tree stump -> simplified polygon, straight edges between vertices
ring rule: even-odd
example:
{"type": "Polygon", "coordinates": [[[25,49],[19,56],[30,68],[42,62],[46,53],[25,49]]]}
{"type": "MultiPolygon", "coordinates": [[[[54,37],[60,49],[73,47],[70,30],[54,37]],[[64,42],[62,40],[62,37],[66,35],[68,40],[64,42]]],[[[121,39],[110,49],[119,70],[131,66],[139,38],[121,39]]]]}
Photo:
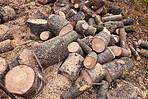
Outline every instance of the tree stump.
{"type": "Polygon", "coordinates": [[[103,23],[100,16],[98,15],[97,14],[94,18],[97,25],[102,24],[103,24],[103,23]]]}
{"type": "Polygon", "coordinates": [[[104,22],[111,21],[118,21],[122,20],[122,15],[121,14],[119,15],[114,15],[102,17],[102,21],[104,22]]]}
{"type": "Polygon", "coordinates": [[[45,41],[51,38],[52,38],[52,36],[51,32],[47,31],[45,31],[40,34],[40,39],[43,41],[45,41]]]}
{"type": "Polygon", "coordinates": [[[138,45],[144,48],[148,49],[148,42],[143,40],[139,40],[138,43],[138,45]]]}

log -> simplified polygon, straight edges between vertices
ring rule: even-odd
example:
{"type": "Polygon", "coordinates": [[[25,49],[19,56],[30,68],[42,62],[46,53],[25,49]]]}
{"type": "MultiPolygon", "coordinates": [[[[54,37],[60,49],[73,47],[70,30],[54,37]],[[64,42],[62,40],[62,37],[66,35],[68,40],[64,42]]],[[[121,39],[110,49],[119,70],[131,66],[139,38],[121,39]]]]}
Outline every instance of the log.
{"type": "Polygon", "coordinates": [[[51,65],[52,65],[61,61],[67,57],[69,53],[67,47],[67,45],[74,41],[76,41],[78,37],[78,35],[75,31],[71,31],[73,32],[70,32],[67,34],[61,37],[58,36],[53,38],[49,40],[44,42],[37,45],[34,45],[33,49],[35,53],[39,59],[43,67],[46,68],[51,65]]]}
{"type": "Polygon", "coordinates": [[[15,15],[16,17],[16,14],[13,8],[12,8],[8,6],[5,6],[0,8],[0,13],[2,17],[1,16],[2,22],[6,22],[11,20],[14,19],[15,15]]]}
{"type": "Polygon", "coordinates": [[[52,14],[52,15],[49,16],[47,22],[48,20],[48,26],[49,30],[53,35],[58,36],[56,35],[62,36],[73,30],[73,26],[71,25],[69,21],[68,21],[62,17],[61,16],[52,14]]]}
{"type": "Polygon", "coordinates": [[[115,15],[102,17],[102,21],[104,22],[111,21],[118,21],[122,20],[122,15],[121,14],[119,15],[115,15]]]}
{"type": "Polygon", "coordinates": [[[47,19],[47,17],[44,12],[43,12],[39,10],[38,10],[33,14],[33,18],[36,19],[47,19]]]}
{"type": "Polygon", "coordinates": [[[116,25],[117,28],[122,28],[124,25],[125,24],[121,21],[109,21],[104,23],[105,27],[107,27],[107,28],[112,26],[115,25],[116,25]]]}
{"type": "Polygon", "coordinates": [[[97,25],[96,24],[94,18],[89,18],[88,22],[89,26],[97,25]]]}
{"type": "Polygon", "coordinates": [[[68,5],[65,6],[55,11],[55,14],[60,15],[60,12],[63,12],[66,16],[70,10],[70,6],[68,5]]]}
{"type": "Polygon", "coordinates": [[[39,36],[41,32],[46,31],[48,30],[47,21],[48,20],[40,19],[29,19],[28,18],[27,23],[29,23],[29,26],[31,34],[38,36],[39,36]]]}
{"type": "Polygon", "coordinates": [[[77,9],[78,9],[85,5],[86,0],[76,0],[74,3],[74,8],[77,9]]]}
{"type": "Polygon", "coordinates": [[[141,58],[138,53],[131,44],[129,47],[131,51],[131,52],[135,58],[136,60],[140,60],[141,58]]]}
{"type": "Polygon", "coordinates": [[[110,40],[109,44],[114,45],[119,43],[119,36],[117,35],[112,34],[110,40]]]}
{"type": "Polygon", "coordinates": [[[85,58],[83,62],[83,64],[86,68],[90,69],[94,67],[96,65],[97,59],[97,54],[95,52],[92,52],[88,53],[88,54],[85,58]]]}
{"type": "Polygon", "coordinates": [[[101,15],[102,16],[106,14],[107,14],[107,10],[105,6],[103,7],[102,7],[95,11],[95,13],[101,15]]]}
{"type": "Polygon", "coordinates": [[[140,39],[139,41],[138,39],[138,45],[144,48],[148,49],[148,42],[140,39]]]}
{"type": "Polygon", "coordinates": [[[90,36],[85,37],[82,39],[80,40],[89,46],[90,47],[93,45],[91,43],[94,37],[90,35],[90,36]]]}
{"type": "Polygon", "coordinates": [[[81,11],[90,16],[95,17],[96,16],[95,12],[91,10],[91,9],[84,5],[85,6],[81,6],[80,9],[81,11]]]}
{"type": "Polygon", "coordinates": [[[112,4],[109,6],[108,13],[111,13],[115,15],[121,14],[122,10],[123,9],[119,7],[112,4]]]}
{"type": "Polygon", "coordinates": [[[55,2],[57,0],[38,0],[39,3],[44,4],[55,2]]]}
{"type": "Polygon", "coordinates": [[[134,47],[138,53],[139,51],[140,53],[140,46],[139,46],[137,41],[133,43],[134,47]]]}
{"type": "Polygon", "coordinates": [[[109,47],[105,50],[105,51],[99,54],[98,54],[97,58],[97,62],[101,64],[103,64],[112,60],[115,58],[115,55],[109,47]]]}
{"type": "Polygon", "coordinates": [[[111,46],[107,48],[110,48],[114,55],[116,56],[120,56],[122,51],[121,48],[122,47],[114,46],[111,46]]]}
{"type": "Polygon", "coordinates": [[[94,27],[98,30],[96,32],[98,33],[102,31],[103,30],[103,26],[101,25],[93,25],[93,27],[94,27]]]}
{"type": "Polygon", "coordinates": [[[120,57],[131,57],[131,53],[130,49],[121,48],[121,53],[120,57]]]}
{"type": "Polygon", "coordinates": [[[103,85],[99,86],[98,91],[96,98],[97,99],[107,99],[107,94],[109,87],[109,83],[103,80],[102,81],[101,83],[103,83],[103,85]]]}
{"type": "Polygon", "coordinates": [[[81,11],[78,12],[78,13],[73,16],[68,20],[71,22],[78,22],[79,20],[83,20],[85,18],[85,14],[81,11]]]}
{"type": "Polygon", "coordinates": [[[120,28],[119,31],[119,33],[120,45],[122,48],[126,48],[126,33],[124,28],[120,28]]]}
{"type": "Polygon", "coordinates": [[[8,39],[12,40],[14,38],[11,31],[10,30],[8,26],[2,24],[1,26],[0,24],[0,42],[8,39]]]}
{"type": "Polygon", "coordinates": [[[125,26],[125,31],[126,33],[130,33],[135,32],[135,28],[134,27],[129,25],[130,26],[125,26]]]}
{"type": "Polygon", "coordinates": [[[141,48],[140,55],[144,56],[148,58],[148,50],[142,49],[141,48]]]}
{"type": "Polygon", "coordinates": [[[8,52],[9,51],[14,49],[13,44],[12,46],[12,41],[8,39],[9,40],[7,40],[0,42],[0,53],[8,52]]]}
{"type": "Polygon", "coordinates": [[[97,25],[103,24],[103,23],[100,16],[98,15],[97,14],[94,18],[97,25]]]}
{"type": "Polygon", "coordinates": [[[70,9],[68,13],[66,15],[66,19],[68,19],[75,15],[76,13],[77,15],[77,11],[74,9],[70,9]]]}
{"type": "Polygon", "coordinates": [[[85,5],[87,5],[93,9],[95,11],[104,6],[105,4],[104,0],[91,0],[85,5]]]}
{"type": "Polygon", "coordinates": [[[19,96],[26,98],[31,98],[35,96],[36,95],[41,92],[45,84],[43,78],[39,72],[35,69],[31,68],[30,66],[24,65],[19,65],[13,68],[6,74],[5,79],[5,86],[8,91],[19,96]]]}
{"type": "Polygon", "coordinates": [[[58,70],[58,72],[64,76],[72,81],[75,81],[77,78],[83,66],[82,63],[84,59],[80,54],[76,53],[71,53],[71,55],[70,53],[68,57],[58,70]]]}
{"type": "Polygon", "coordinates": [[[51,32],[47,31],[43,31],[40,35],[40,39],[43,41],[45,41],[51,38],[52,38],[52,36],[51,32]]]}
{"type": "Polygon", "coordinates": [[[92,49],[97,52],[100,53],[105,50],[106,47],[109,43],[110,39],[110,35],[111,35],[109,31],[105,28],[101,31],[101,32],[94,36],[94,38],[91,43],[92,43],[92,49]]]}
{"type": "Polygon", "coordinates": [[[134,23],[134,19],[132,18],[127,18],[129,19],[125,19],[121,21],[123,22],[125,26],[129,25],[133,25],[134,23]]]}

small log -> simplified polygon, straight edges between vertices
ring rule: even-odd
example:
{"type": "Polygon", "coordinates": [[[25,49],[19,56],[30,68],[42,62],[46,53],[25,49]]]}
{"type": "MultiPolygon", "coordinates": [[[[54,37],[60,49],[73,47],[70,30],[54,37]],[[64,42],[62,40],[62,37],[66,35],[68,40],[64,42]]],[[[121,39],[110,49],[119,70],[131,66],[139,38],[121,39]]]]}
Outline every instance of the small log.
{"type": "Polygon", "coordinates": [[[110,35],[111,35],[109,31],[105,28],[101,31],[101,32],[96,35],[95,36],[91,43],[92,43],[92,49],[95,51],[99,53],[105,50],[106,47],[109,43],[110,39],[110,35]]]}
{"type": "Polygon", "coordinates": [[[43,41],[45,41],[51,38],[52,38],[52,36],[51,32],[47,31],[45,31],[40,34],[40,39],[43,41]]]}
{"type": "Polygon", "coordinates": [[[47,17],[42,11],[38,10],[33,14],[33,18],[36,19],[47,19],[47,17]]]}
{"type": "Polygon", "coordinates": [[[117,28],[121,28],[124,27],[124,23],[121,21],[108,21],[110,22],[106,22],[104,23],[105,27],[107,27],[111,26],[116,25],[117,28]]]}
{"type": "Polygon", "coordinates": [[[136,60],[140,60],[141,58],[138,53],[133,47],[131,44],[129,47],[131,51],[131,52],[136,59],[136,60]]]}
{"type": "Polygon", "coordinates": [[[88,22],[89,26],[97,25],[96,24],[94,18],[89,18],[88,22]]]}
{"type": "Polygon", "coordinates": [[[114,15],[110,16],[102,17],[102,21],[104,22],[111,21],[118,21],[122,20],[122,15],[121,14],[119,15],[114,15]]]}
{"type": "Polygon", "coordinates": [[[73,30],[73,26],[71,25],[69,21],[68,21],[62,17],[61,16],[52,14],[53,15],[50,15],[47,21],[48,21],[48,26],[49,30],[53,35],[58,36],[56,35],[62,36],[73,30]]]}
{"type": "Polygon", "coordinates": [[[144,48],[148,49],[148,42],[143,40],[138,40],[138,45],[144,48]]]}
{"type": "Polygon", "coordinates": [[[141,48],[140,55],[144,56],[148,58],[148,50],[142,49],[141,48]]]}
{"type": "Polygon", "coordinates": [[[119,43],[119,36],[117,35],[113,35],[112,33],[109,44],[114,45],[118,43],[119,43]]]}
{"type": "Polygon", "coordinates": [[[65,61],[61,66],[58,71],[58,72],[72,81],[75,81],[76,80],[78,76],[80,71],[81,71],[83,65],[82,64],[82,63],[84,59],[80,54],[76,53],[71,53],[65,61]]]}
{"type": "Polygon", "coordinates": [[[73,42],[69,44],[68,47],[68,51],[71,53],[77,53],[81,55],[82,56],[84,56],[83,50],[82,49],[78,43],[77,42],[73,42]]]}
{"type": "Polygon", "coordinates": [[[132,18],[127,18],[129,19],[125,19],[121,21],[124,23],[124,26],[131,25],[135,24],[134,23],[134,19],[132,18]]]}
{"type": "Polygon", "coordinates": [[[65,6],[55,11],[55,14],[60,15],[60,12],[63,12],[66,16],[70,10],[70,6],[68,5],[65,6]]]}
{"type": "Polygon", "coordinates": [[[76,0],[74,3],[74,8],[76,9],[80,8],[85,5],[86,0],[76,0]]]}
{"type": "Polygon", "coordinates": [[[140,45],[139,47],[138,42],[134,42],[133,44],[135,49],[136,49],[137,52],[140,52],[140,45]]]}
{"type": "Polygon", "coordinates": [[[80,9],[81,11],[90,16],[95,17],[96,16],[95,12],[91,10],[91,9],[84,5],[85,6],[81,6],[80,9]]]}
{"type": "Polygon", "coordinates": [[[102,24],[103,24],[103,23],[100,16],[98,15],[97,14],[94,18],[97,25],[102,24]]]}
{"type": "Polygon", "coordinates": [[[85,14],[81,11],[78,12],[78,13],[73,16],[68,20],[71,22],[78,22],[79,20],[83,20],[85,18],[85,14]]]}
{"type": "Polygon", "coordinates": [[[119,31],[119,33],[120,45],[123,49],[124,48],[126,47],[126,33],[124,28],[120,28],[119,31]]]}
{"type": "Polygon", "coordinates": [[[93,25],[93,27],[94,27],[98,30],[96,32],[98,33],[102,31],[103,30],[103,26],[101,25],[93,25]]]}
{"type": "Polygon", "coordinates": [[[115,56],[120,56],[122,51],[121,48],[122,47],[115,46],[111,46],[109,47],[115,56]]]}
{"type": "Polygon", "coordinates": [[[125,26],[125,32],[128,33],[135,32],[135,28],[132,26],[125,26]]]}
{"type": "Polygon", "coordinates": [[[39,3],[44,4],[55,2],[57,0],[38,0],[39,3]]]}
{"type": "Polygon", "coordinates": [[[14,38],[11,31],[10,30],[8,26],[4,25],[0,25],[0,42],[8,39],[12,40],[14,38]]]}
{"type": "Polygon", "coordinates": [[[5,85],[6,89],[12,93],[22,97],[28,98],[32,98],[33,97],[39,93],[40,93],[43,88],[45,84],[43,78],[40,73],[36,70],[26,65],[19,65],[13,68],[6,74],[5,79],[5,85]]]}
{"type": "Polygon", "coordinates": [[[97,58],[97,62],[100,62],[98,63],[103,64],[112,60],[115,58],[115,55],[109,47],[105,50],[105,51],[99,54],[98,54],[97,58]]]}
{"type": "Polygon", "coordinates": [[[86,38],[81,39],[81,41],[88,45],[90,47],[93,45],[91,43],[94,37],[90,35],[91,36],[84,37],[86,38]]]}
{"type": "Polygon", "coordinates": [[[99,8],[99,9],[95,11],[95,13],[101,15],[102,16],[106,14],[107,14],[107,10],[105,6],[101,8],[99,8]]]}
{"type": "Polygon", "coordinates": [[[47,21],[48,20],[40,19],[30,19],[26,21],[30,24],[29,25],[31,34],[38,36],[39,36],[41,32],[46,31],[48,30],[47,21]]]}
{"type": "Polygon", "coordinates": [[[85,58],[83,62],[84,66],[89,69],[93,68],[96,64],[97,60],[97,54],[94,52],[90,52],[85,58]]]}
{"type": "Polygon", "coordinates": [[[7,40],[0,42],[0,53],[8,52],[9,51],[14,49],[13,44],[12,46],[12,41],[8,39],[9,40],[7,40]]]}
{"type": "Polygon", "coordinates": [[[109,83],[103,80],[102,80],[101,84],[102,83],[104,84],[102,85],[98,88],[98,92],[96,98],[97,99],[107,99],[107,94],[109,86],[109,83]]]}
{"type": "Polygon", "coordinates": [[[90,6],[94,11],[98,10],[98,9],[103,7],[105,4],[104,0],[93,0],[89,1],[86,5],[90,6]]]}
{"type": "Polygon", "coordinates": [[[109,6],[108,13],[111,13],[115,15],[121,14],[122,10],[123,9],[119,7],[112,4],[109,6]]]}
{"type": "Polygon", "coordinates": [[[131,51],[129,49],[121,48],[121,55],[119,56],[124,57],[131,57],[131,51]]]}
{"type": "Polygon", "coordinates": [[[76,13],[77,15],[77,11],[74,9],[70,9],[68,13],[66,15],[66,19],[68,19],[75,15],[76,13]]]}

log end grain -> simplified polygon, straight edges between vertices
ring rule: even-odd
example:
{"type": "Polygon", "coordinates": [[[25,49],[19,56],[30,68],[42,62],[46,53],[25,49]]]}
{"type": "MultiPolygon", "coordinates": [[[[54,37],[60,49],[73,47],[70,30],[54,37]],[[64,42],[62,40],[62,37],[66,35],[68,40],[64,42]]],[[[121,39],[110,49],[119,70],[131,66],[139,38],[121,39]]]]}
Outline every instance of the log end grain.
{"type": "Polygon", "coordinates": [[[45,41],[49,39],[50,38],[52,38],[52,36],[51,32],[47,31],[45,31],[40,34],[40,39],[43,41],[45,41]]]}

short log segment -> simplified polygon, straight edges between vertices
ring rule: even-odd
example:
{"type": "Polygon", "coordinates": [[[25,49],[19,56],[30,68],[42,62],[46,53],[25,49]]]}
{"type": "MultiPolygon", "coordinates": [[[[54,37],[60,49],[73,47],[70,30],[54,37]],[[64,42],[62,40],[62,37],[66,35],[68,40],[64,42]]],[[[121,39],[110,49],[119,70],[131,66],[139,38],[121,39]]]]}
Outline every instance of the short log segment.
{"type": "Polygon", "coordinates": [[[33,49],[35,53],[39,59],[42,65],[43,66],[45,67],[43,68],[47,68],[49,66],[59,62],[68,56],[69,52],[68,53],[67,45],[74,41],[76,41],[78,37],[78,35],[75,31],[71,31],[73,32],[70,32],[67,34],[61,37],[58,36],[49,40],[34,46],[33,49]]]}
{"type": "Polygon", "coordinates": [[[148,42],[143,40],[139,40],[138,43],[138,45],[144,48],[148,49],[148,42]]]}
{"type": "Polygon", "coordinates": [[[93,0],[89,1],[86,5],[87,5],[95,11],[103,7],[105,4],[104,0],[93,0]]]}
{"type": "Polygon", "coordinates": [[[12,40],[14,38],[11,31],[10,30],[8,26],[4,25],[0,25],[0,42],[5,40],[10,39],[12,40]]]}
{"type": "Polygon", "coordinates": [[[102,21],[104,22],[111,21],[118,21],[122,20],[122,15],[121,14],[119,15],[114,15],[102,17],[102,21]]]}
{"type": "Polygon", "coordinates": [[[119,36],[117,35],[113,35],[112,33],[109,44],[114,45],[118,43],[119,43],[119,36]]]}
{"type": "Polygon", "coordinates": [[[138,53],[131,44],[129,47],[132,53],[136,60],[140,60],[141,58],[138,53]]]}
{"type": "Polygon", "coordinates": [[[83,62],[84,66],[89,69],[93,68],[96,64],[97,60],[97,54],[94,52],[90,52],[85,58],[83,62]]]}
{"type": "Polygon", "coordinates": [[[56,35],[62,36],[73,30],[73,27],[70,23],[70,22],[65,19],[61,16],[52,14],[53,15],[50,15],[47,21],[48,21],[48,26],[49,30],[53,35],[58,36],[56,35]]]}
{"type": "Polygon", "coordinates": [[[81,6],[80,9],[81,11],[90,16],[95,17],[96,16],[95,12],[91,10],[91,9],[84,5],[85,6],[81,6]]]}
{"type": "Polygon", "coordinates": [[[142,49],[141,48],[140,55],[144,56],[148,58],[148,50],[142,49]]]}
{"type": "Polygon", "coordinates": [[[93,27],[94,27],[98,30],[96,32],[98,33],[102,31],[103,30],[103,26],[101,25],[93,25],[93,27]]]}
{"type": "Polygon", "coordinates": [[[94,38],[91,43],[92,43],[92,49],[95,51],[99,53],[105,50],[106,47],[109,43],[110,39],[110,35],[111,35],[109,31],[105,28],[101,31],[101,32],[94,36],[94,38]]]}
{"type": "Polygon", "coordinates": [[[103,24],[103,23],[100,16],[98,15],[97,14],[94,18],[97,25],[103,24]]]}
{"type": "Polygon", "coordinates": [[[28,98],[32,98],[33,97],[42,91],[43,87],[44,87],[44,83],[43,78],[38,71],[26,65],[19,65],[13,68],[6,74],[5,79],[5,85],[6,89],[12,93],[22,97],[28,98]]]}
{"type": "Polygon", "coordinates": [[[119,56],[124,57],[131,57],[131,53],[130,49],[121,48],[121,55],[119,56]]]}
{"type": "Polygon", "coordinates": [[[51,32],[47,31],[45,31],[40,34],[40,39],[43,41],[45,41],[51,38],[52,38],[52,36],[51,32]]]}
{"type": "Polygon", "coordinates": [[[94,18],[89,18],[88,23],[90,26],[96,25],[94,18]]]}
{"type": "Polygon", "coordinates": [[[107,29],[109,29],[109,27],[113,27],[113,26],[117,28],[121,28],[124,27],[124,23],[121,21],[107,21],[109,22],[105,22],[104,24],[107,29]]]}
{"type": "Polygon", "coordinates": [[[133,25],[134,23],[134,19],[132,18],[127,18],[129,19],[125,19],[121,21],[123,22],[125,26],[129,25],[133,25]]]}
{"type": "Polygon", "coordinates": [[[75,81],[77,78],[79,74],[79,73],[81,70],[83,66],[82,63],[84,59],[80,54],[76,53],[71,53],[65,61],[61,66],[58,71],[58,72],[72,81],[75,81]]]}
{"type": "Polygon", "coordinates": [[[14,49],[13,44],[12,46],[12,41],[8,39],[9,40],[7,40],[0,42],[0,53],[8,52],[9,51],[14,49]]]}
{"type": "Polygon", "coordinates": [[[109,6],[108,12],[113,14],[116,15],[121,14],[122,10],[123,9],[119,7],[112,4],[109,6]]]}
{"type": "Polygon", "coordinates": [[[66,19],[68,19],[75,15],[76,13],[77,15],[77,11],[74,9],[70,9],[68,13],[66,15],[66,19]]]}
{"type": "Polygon", "coordinates": [[[122,51],[121,49],[123,48],[116,46],[111,46],[107,48],[110,48],[114,55],[116,56],[120,56],[122,51]]]}
{"type": "Polygon", "coordinates": [[[68,5],[65,6],[55,11],[55,14],[60,15],[60,12],[63,12],[66,16],[70,10],[70,6],[68,5]]]}
{"type": "Polygon", "coordinates": [[[120,28],[119,31],[120,44],[120,45],[122,48],[126,48],[126,33],[124,28],[120,28]]]}
{"type": "Polygon", "coordinates": [[[81,11],[78,12],[78,13],[71,17],[69,21],[72,22],[78,22],[79,20],[83,20],[85,18],[85,14],[81,11]]]}
{"type": "Polygon", "coordinates": [[[50,2],[55,2],[57,0],[38,0],[39,3],[43,4],[52,3],[50,2]]]}

